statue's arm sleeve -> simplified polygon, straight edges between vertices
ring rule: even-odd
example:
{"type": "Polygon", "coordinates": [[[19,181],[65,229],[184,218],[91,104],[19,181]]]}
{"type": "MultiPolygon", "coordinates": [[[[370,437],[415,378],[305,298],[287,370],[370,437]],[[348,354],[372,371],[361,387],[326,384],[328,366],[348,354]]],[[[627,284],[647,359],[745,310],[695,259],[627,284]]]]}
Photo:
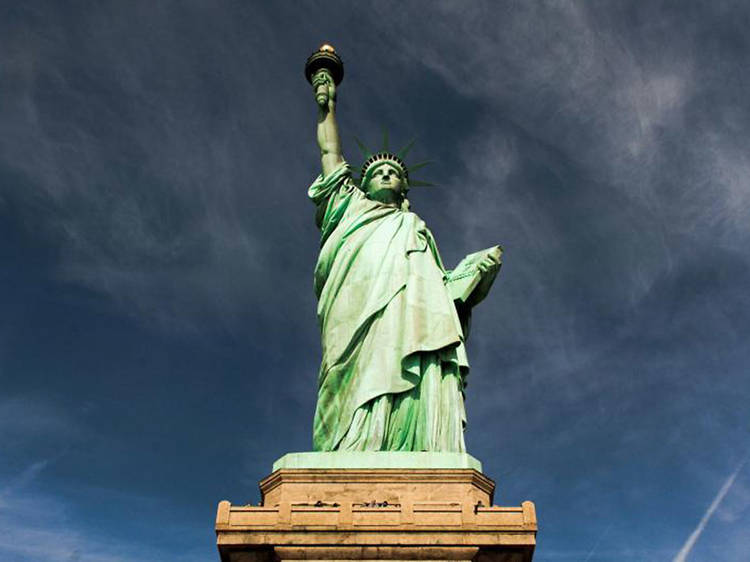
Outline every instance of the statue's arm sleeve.
{"type": "Polygon", "coordinates": [[[316,217],[316,223],[322,229],[328,229],[331,224],[338,222],[346,209],[353,194],[357,193],[357,188],[353,181],[350,165],[343,161],[336,169],[326,176],[320,175],[308,189],[308,195],[317,208],[316,217]]]}

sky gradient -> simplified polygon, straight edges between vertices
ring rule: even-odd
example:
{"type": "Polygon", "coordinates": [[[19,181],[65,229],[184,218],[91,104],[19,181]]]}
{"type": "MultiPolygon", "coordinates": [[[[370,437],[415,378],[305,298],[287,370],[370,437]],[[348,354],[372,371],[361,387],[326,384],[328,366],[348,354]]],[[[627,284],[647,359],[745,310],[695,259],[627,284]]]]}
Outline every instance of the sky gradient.
{"type": "Polygon", "coordinates": [[[362,161],[353,137],[377,147],[384,127],[398,146],[418,137],[410,161],[434,160],[415,176],[439,185],[410,191],[411,208],[427,222],[449,267],[472,251],[502,243],[505,262],[490,296],[475,312],[468,349],[472,366],[467,393],[467,447],[497,483],[496,504],[536,503],[540,526],[535,561],[743,561],[750,549],[750,274],[750,7],[744,2],[318,2],[258,3],[225,1],[31,2],[0,2],[0,560],[12,562],[216,561],[213,523],[217,501],[257,502],[257,483],[284,452],[309,450],[320,352],[312,280],[319,239],[306,189],[321,169],[315,139],[315,103],[302,71],[305,58],[325,40],[336,47],[347,66],[337,105],[345,155],[354,166],[362,161]]]}

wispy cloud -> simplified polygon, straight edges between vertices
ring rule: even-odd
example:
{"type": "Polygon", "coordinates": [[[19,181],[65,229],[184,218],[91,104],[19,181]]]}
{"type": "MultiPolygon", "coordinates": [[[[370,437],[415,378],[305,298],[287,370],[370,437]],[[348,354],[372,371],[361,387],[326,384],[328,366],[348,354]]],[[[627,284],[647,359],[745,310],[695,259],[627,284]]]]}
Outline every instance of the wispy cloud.
{"type": "Polygon", "coordinates": [[[56,441],[58,449],[60,444],[85,435],[88,431],[62,408],[51,400],[30,396],[17,396],[0,400],[0,443],[8,450],[13,442],[22,445],[40,437],[52,438],[56,441]]]}
{"type": "MultiPolygon", "coordinates": [[[[73,508],[66,500],[36,491],[33,486],[34,481],[50,461],[43,460],[30,465],[0,489],[0,559],[21,562],[35,562],[39,560],[48,560],[52,562],[161,562],[172,558],[172,553],[162,549],[146,545],[136,540],[120,540],[91,528],[76,520],[73,508]]],[[[179,556],[189,561],[204,559],[195,553],[189,551],[179,556]]],[[[189,531],[173,528],[172,532],[177,533],[189,531]]]]}
{"type": "Polygon", "coordinates": [[[30,465],[20,474],[2,487],[0,487],[0,510],[4,507],[5,501],[29,485],[50,462],[49,460],[40,460],[30,465]]]}
{"type": "MultiPolygon", "coordinates": [[[[264,41],[264,24],[250,36],[223,35],[204,47],[214,51],[212,69],[225,75],[213,85],[191,69],[191,40],[180,32],[180,23],[191,16],[166,2],[147,15],[158,34],[132,35],[127,17],[137,13],[114,5],[102,5],[78,17],[76,25],[83,39],[79,44],[50,6],[36,21],[35,33],[21,34],[7,23],[8,46],[0,57],[4,83],[14,86],[0,109],[0,171],[13,172],[13,177],[0,182],[1,195],[16,199],[18,211],[34,216],[35,227],[59,248],[58,274],[62,280],[87,287],[112,298],[122,312],[169,331],[202,332],[205,322],[232,330],[243,316],[263,314],[265,298],[259,297],[261,287],[272,288],[285,280],[270,278],[268,237],[281,231],[271,229],[275,207],[292,196],[305,206],[304,185],[297,190],[284,189],[282,176],[274,171],[284,163],[285,154],[268,143],[265,131],[278,128],[273,112],[262,110],[269,97],[260,100],[250,95],[255,86],[252,73],[221,70],[221,64],[231,64],[223,51],[227,41],[240,40],[239,50],[264,41]]],[[[293,107],[293,93],[287,88],[273,93],[274,103],[293,107]]],[[[221,11],[206,10],[200,16],[202,21],[225,17],[221,11]]]]}

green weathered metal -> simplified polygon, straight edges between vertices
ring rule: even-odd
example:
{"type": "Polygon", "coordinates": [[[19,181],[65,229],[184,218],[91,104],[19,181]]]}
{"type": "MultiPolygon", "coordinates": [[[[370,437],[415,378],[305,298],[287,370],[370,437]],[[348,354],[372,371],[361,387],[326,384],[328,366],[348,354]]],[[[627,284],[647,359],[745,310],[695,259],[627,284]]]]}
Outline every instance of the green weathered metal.
{"type": "MultiPolygon", "coordinates": [[[[500,251],[497,246],[474,254],[462,263],[460,283],[452,283],[451,271],[445,270],[433,236],[420,217],[410,211],[406,195],[409,185],[408,170],[399,155],[388,152],[367,155],[360,184],[355,181],[351,168],[343,158],[336,119],[336,76],[321,70],[311,78],[318,108],[318,138],[323,173],[310,186],[308,194],[317,207],[316,222],[321,231],[321,247],[314,277],[323,354],[319,375],[318,398],[313,433],[315,451],[419,451],[465,453],[463,431],[465,424],[464,391],[469,368],[465,345],[471,308],[486,296],[500,267],[500,251]]],[[[370,152],[358,141],[365,155],[370,152]]]]}

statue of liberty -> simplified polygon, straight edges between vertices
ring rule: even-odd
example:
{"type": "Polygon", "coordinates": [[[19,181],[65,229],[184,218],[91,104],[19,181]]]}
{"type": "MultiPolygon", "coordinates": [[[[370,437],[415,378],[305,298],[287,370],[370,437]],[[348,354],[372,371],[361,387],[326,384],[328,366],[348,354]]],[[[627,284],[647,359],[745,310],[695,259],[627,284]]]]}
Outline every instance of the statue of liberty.
{"type": "Polygon", "coordinates": [[[323,172],[310,186],[308,194],[317,208],[316,221],[321,233],[320,251],[314,275],[323,350],[313,434],[315,451],[423,451],[466,452],[463,433],[466,422],[464,391],[469,367],[465,346],[471,308],[486,296],[500,267],[501,250],[497,246],[468,256],[454,271],[445,270],[432,234],[418,215],[410,211],[407,196],[410,185],[409,170],[404,161],[406,150],[394,153],[386,149],[367,155],[358,179],[343,156],[336,120],[336,87],[343,76],[343,65],[332,47],[324,45],[307,60],[306,74],[313,87],[318,110],[317,136],[323,172]]]}

